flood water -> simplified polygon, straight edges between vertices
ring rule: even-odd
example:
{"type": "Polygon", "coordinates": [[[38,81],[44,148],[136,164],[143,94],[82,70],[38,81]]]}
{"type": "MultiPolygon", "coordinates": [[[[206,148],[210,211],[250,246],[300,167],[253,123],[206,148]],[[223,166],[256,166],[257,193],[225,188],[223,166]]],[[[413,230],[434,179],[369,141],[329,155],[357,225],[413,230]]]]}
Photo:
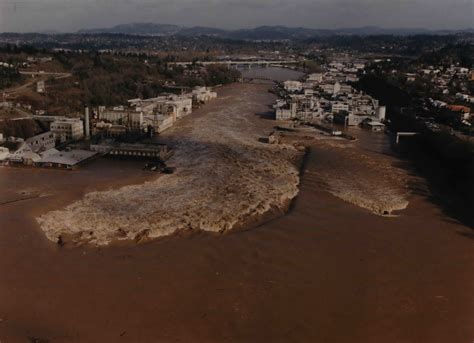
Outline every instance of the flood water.
{"type": "MultiPolygon", "coordinates": [[[[448,217],[423,194],[413,193],[410,197],[410,206],[397,217],[389,218],[378,216],[343,201],[323,191],[317,171],[340,158],[336,151],[314,147],[309,155],[303,170],[299,195],[288,214],[256,228],[220,235],[195,232],[166,238],[139,245],[115,246],[103,248],[62,248],[45,238],[34,219],[40,212],[60,208],[90,190],[114,188],[129,182],[142,183],[151,177],[137,165],[98,160],[76,172],[0,169],[0,182],[4,202],[23,192],[50,194],[44,197],[0,205],[0,341],[5,342],[336,342],[384,343],[407,342],[470,342],[474,336],[474,235],[464,226],[448,217]]],[[[359,144],[371,151],[370,142],[377,141],[374,156],[381,155],[379,149],[387,137],[364,132],[359,144]]],[[[266,92],[265,88],[247,85],[254,92],[266,92]]],[[[395,157],[383,155],[384,159],[397,161],[395,157]]]]}

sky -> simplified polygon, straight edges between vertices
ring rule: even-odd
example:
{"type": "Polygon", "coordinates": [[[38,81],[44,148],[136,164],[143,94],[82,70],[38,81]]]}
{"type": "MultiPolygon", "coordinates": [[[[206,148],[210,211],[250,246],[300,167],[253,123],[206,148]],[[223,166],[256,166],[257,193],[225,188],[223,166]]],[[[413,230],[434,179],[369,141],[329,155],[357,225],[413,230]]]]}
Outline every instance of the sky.
{"type": "Polygon", "coordinates": [[[282,25],[294,27],[323,28],[340,28],[370,26],[394,28],[462,29],[474,27],[474,0],[0,0],[0,32],[42,32],[47,31],[74,32],[83,28],[98,28],[137,22],[148,22],[180,25],[185,26],[204,26],[233,29],[240,28],[249,28],[265,25],[282,25]]]}

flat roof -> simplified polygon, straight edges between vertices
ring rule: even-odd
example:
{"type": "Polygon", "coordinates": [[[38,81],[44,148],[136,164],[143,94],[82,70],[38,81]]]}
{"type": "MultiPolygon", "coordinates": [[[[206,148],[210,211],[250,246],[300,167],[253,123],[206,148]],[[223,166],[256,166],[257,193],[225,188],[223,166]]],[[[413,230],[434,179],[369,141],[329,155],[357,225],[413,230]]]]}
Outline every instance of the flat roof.
{"type": "Polygon", "coordinates": [[[372,126],[386,126],[382,123],[373,121],[372,122],[368,122],[367,125],[372,126]]]}
{"type": "Polygon", "coordinates": [[[92,157],[98,153],[94,152],[83,150],[57,151],[56,149],[50,149],[54,151],[49,151],[45,152],[39,162],[44,163],[53,163],[66,165],[73,166],[79,163],[92,157]]]}

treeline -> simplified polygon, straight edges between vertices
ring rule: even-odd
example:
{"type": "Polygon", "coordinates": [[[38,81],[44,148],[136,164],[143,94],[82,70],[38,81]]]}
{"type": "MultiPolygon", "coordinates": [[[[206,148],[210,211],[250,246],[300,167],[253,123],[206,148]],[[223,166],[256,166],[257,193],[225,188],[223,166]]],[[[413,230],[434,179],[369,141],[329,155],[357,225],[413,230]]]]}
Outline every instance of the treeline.
{"type": "Polygon", "coordinates": [[[22,77],[18,70],[15,68],[5,67],[1,67],[0,65],[0,89],[8,88],[17,83],[22,79],[22,77]]]}
{"type": "Polygon", "coordinates": [[[336,48],[349,49],[365,53],[392,53],[400,55],[413,56],[419,56],[426,52],[435,50],[445,45],[458,39],[456,35],[437,35],[423,34],[399,36],[391,34],[379,34],[377,35],[360,36],[354,35],[341,35],[325,37],[317,37],[306,40],[305,43],[310,44],[318,43],[327,48],[336,48]]]}
{"type": "MultiPolygon", "coordinates": [[[[40,51],[50,51],[53,49],[66,49],[72,51],[86,51],[90,52],[108,50],[127,53],[150,52],[149,56],[153,55],[157,52],[161,54],[186,55],[194,53],[202,54],[202,52],[224,54],[241,54],[254,53],[259,50],[279,51],[283,51],[288,43],[284,42],[258,42],[221,38],[207,35],[173,36],[144,36],[106,33],[100,34],[62,34],[54,35],[36,34],[0,33],[0,40],[11,42],[19,42],[19,44],[8,44],[11,46],[15,46],[19,49],[23,49],[23,47],[36,49],[40,51]]],[[[2,44],[0,41],[0,49],[2,44]]]]}
{"type": "Polygon", "coordinates": [[[435,195],[437,202],[452,216],[459,219],[474,229],[474,144],[451,135],[446,132],[426,132],[406,140],[401,143],[401,149],[402,155],[410,159],[414,168],[427,179],[435,195]]]}
{"type": "MultiPolygon", "coordinates": [[[[0,45],[0,60],[16,65],[25,62],[29,56],[49,56],[53,57],[52,65],[55,69],[72,73],[74,77],[61,80],[47,79],[48,93],[39,100],[26,98],[22,100],[26,103],[33,104],[34,108],[46,109],[51,113],[64,115],[73,112],[81,112],[84,105],[95,106],[111,106],[123,104],[130,98],[149,98],[154,97],[164,92],[180,92],[180,87],[212,86],[234,82],[238,80],[241,72],[223,65],[212,65],[205,67],[196,64],[185,67],[173,65],[179,59],[173,52],[156,56],[152,56],[141,53],[125,52],[111,53],[55,51],[45,50],[30,46],[0,45]]],[[[17,70],[13,68],[0,68],[0,89],[14,85],[22,79],[17,70]]]]}
{"type": "Polygon", "coordinates": [[[30,55],[34,55],[43,52],[47,51],[43,49],[38,49],[32,46],[28,45],[22,45],[4,44],[0,44],[0,53],[11,54],[19,54],[24,53],[30,55]]]}
{"type": "Polygon", "coordinates": [[[390,121],[390,129],[395,132],[403,131],[418,132],[417,136],[406,139],[400,144],[402,157],[409,159],[416,170],[425,177],[435,194],[437,200],[449,214],[461,220],[474,228],[474,171],[474,143],[459,138],[445,131],[433,132],[426,125],[424,121],[417,118],[421,115],[428,115],[419,104],[419,99],[414,91],[410,93],[381,76],[373,75],[367,75],[356,84],[357,88],[365,91],[381,101],[381,103],[386,105],[390,121]]]}
{"type": "Polygon", "coordinates": [[[18,120],[10,120],[6,120],[0,121],[0,132],[2,132],[5,137],[17,137],[21,138],[26,139],[41,133],[47,131],[47,128],[41,122],[34,120],[30,119],[18,120]]]}
{"type": "Polygon", "coordinates": [[[148,66],[139,58],[110,56],[110,55],[93,54],[91,55],[82,55],[68,56],[64,55],[58,58],[65,66],[70,68],[73,73],[79,80],[80,87],[84,94],[84,102],[92,106],[100,106],[98,105],[110,106],[125,103],[129,98],[144,97],[150,97],[155,95],[156,88],[161,77],[157,69],[148,66]]]}
{"type": "Polygon", "coordinates": [[[425,54],[418,59],[418,62],[429,65],[442,65],[446,67],[453,65],[459,65],[468,68],[472,68],[474,65],[474,44],[470,43],[464,43],[460,44],[449,44],[440,49],[436,51],[430,52],[425,54]]]}
{"type": "Polygon", "coordinates": [[[398,86],[396,82],[389,82],[385,76],[380,74],[368,74],[361,77],[359,81],[353,84],[356,89],[364,91],[380,101],[384,105],[392,109],[397,108],[411,106],[415,101],[415,96],[398,86]]]}
{"type": "Polygon", "coordinates": [[[79,86],[83,93],[83,102],[93,106],[110,106],[124,103],[130,98],[148,98],[156,96],[166,90],[169,84],[174,84],[178,87],[213,86],[220,84],[226,84],[238,81],[241,72],[223,65],[210,65],[204,68],[197,65],[186,67],[177,66],[170,64],[171,57],[152,57],[148,58],[144,55],[114,55],[94,53],[88,54],[74,54],[56,53],[55,57],[66,69],[71,71],[78,80],[79,86]]]}
{"type": "Polygon", "coordinates": [[[202,78],[205,86],[214,86],[222,84],[227,84],[235,82],[241,77],[241,73],[237,70],[229,67],[225,65],[210,65],[206,67],[206,68],[202,78]]]}

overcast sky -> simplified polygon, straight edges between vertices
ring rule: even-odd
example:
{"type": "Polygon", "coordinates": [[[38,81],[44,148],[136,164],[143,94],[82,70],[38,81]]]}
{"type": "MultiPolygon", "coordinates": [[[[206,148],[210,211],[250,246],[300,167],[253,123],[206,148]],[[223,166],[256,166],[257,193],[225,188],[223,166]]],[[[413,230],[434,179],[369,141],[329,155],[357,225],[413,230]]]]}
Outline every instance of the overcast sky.
{"type": "Polygon", "coordinates": [[[118,24],[137,22],[169,23],[187,26],[206,26],[226,28],[245,28],[268,25],[300,26],[314,28],[334,28],[368,26],[445,29],[469,28],[474,26],[474,0],[0,0],[0,32],[23,32],[55,30],[69,32],[85,28],[109,27],[118,24]]]}

